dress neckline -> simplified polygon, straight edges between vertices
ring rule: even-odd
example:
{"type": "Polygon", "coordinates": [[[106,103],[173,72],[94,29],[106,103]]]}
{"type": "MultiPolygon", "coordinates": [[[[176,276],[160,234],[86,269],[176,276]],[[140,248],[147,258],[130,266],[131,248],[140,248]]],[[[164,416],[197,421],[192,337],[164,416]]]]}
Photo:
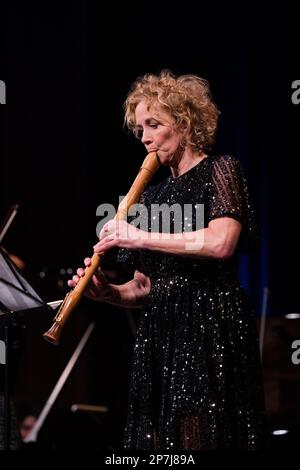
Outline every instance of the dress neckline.
{"type": "Polygon", "coordinates": [[[189,174],[194,170],[201,166],[202,163],[210,158],[210,156],[208,155],[205,157],[192,167],[188,170],[180,175],[176,177],[173,177],[171,173],[170,177],[171,181],[176,181],[189,174]]]}

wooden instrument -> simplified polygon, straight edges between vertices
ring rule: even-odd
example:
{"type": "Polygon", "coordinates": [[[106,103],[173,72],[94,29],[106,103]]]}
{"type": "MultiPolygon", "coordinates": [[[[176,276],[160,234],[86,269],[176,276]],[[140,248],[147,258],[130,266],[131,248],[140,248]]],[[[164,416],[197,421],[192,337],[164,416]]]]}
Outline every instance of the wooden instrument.
{"type": "MultiPolygon", "coordinates": [[[[45,339],[55,345],[59,344],[59,340],[63,326],[76,306],[77,306],[83,294],[93,275],[100,264],[101,259],[105,252],[95,253],[94,254],[91,259],[91,265],[85,268],[85,274],[79,281],[75,288],[67,294],[54,319],[54,323],[50,329],[43,335],[45,339]]],[[[138,202],[142,193],[154,174],[160,166],[159,160],[155,152],[151,152],[146,157],[127,195],[124,197],[119,206],[116,214],[115,219],[118,220],[127,218],[128,211],[131,205],[138,202]]]]}

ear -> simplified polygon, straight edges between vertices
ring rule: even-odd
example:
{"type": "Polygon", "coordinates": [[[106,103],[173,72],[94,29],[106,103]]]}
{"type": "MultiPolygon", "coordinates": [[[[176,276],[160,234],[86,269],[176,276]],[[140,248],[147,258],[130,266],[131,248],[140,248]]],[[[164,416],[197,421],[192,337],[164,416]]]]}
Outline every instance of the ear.
{"type": "Polygon", "coordinates": [[[188,126],[187,123],[183,122],[184,123],[181,123],[178,129],[178,130],[181,135],[182,140],[185,141],[187,139],[189,132],[188,126]]]}
{"type": "Polygon", "coordinates": [[[179,125],[178,129],[180,133],[182,133],[183,136],[185,136],[188,130],[188,125],[186,121],[184,121],[179,125]]]}

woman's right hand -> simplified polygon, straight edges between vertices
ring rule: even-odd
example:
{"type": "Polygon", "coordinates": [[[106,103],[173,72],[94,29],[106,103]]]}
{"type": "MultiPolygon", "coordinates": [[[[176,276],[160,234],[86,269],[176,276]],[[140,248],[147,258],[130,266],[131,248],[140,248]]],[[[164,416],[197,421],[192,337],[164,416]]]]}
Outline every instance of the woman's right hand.
{"type": "MultiPolygon", "coordinates": [[[[98,267],[91,279],[87,287],[84,292],[85,296],[93,300],[110,300],[113,296],[113,290],[111,286],[108,282],[103,272],[100,267],[98,267]]],[[[68,281],[68,285],[73,288],[77,285],[81,277],[85,275],[85,268],[78,268],[77,273],[72,279],[68,281]]],[[[85,267],[91,266],[91,258],[85,258],[84,261],[85,267]]]]}

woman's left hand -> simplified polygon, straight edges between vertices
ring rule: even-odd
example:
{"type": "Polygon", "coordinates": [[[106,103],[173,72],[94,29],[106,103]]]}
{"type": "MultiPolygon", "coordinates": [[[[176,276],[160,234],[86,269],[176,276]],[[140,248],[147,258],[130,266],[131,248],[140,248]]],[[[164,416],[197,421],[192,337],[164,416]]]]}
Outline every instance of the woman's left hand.
{"type": "Polygon", "coordinates": [[[148,232],[143,231],[126,222],[122,220],[112,220],[105,224],[100,233],[99,238],[100,241],[93,247],[95,252],[99,253],[100,252],[106,251],[114,247],[137,249],[141,247],[141,243],[142,238],[148,235],[148,232]]]}

